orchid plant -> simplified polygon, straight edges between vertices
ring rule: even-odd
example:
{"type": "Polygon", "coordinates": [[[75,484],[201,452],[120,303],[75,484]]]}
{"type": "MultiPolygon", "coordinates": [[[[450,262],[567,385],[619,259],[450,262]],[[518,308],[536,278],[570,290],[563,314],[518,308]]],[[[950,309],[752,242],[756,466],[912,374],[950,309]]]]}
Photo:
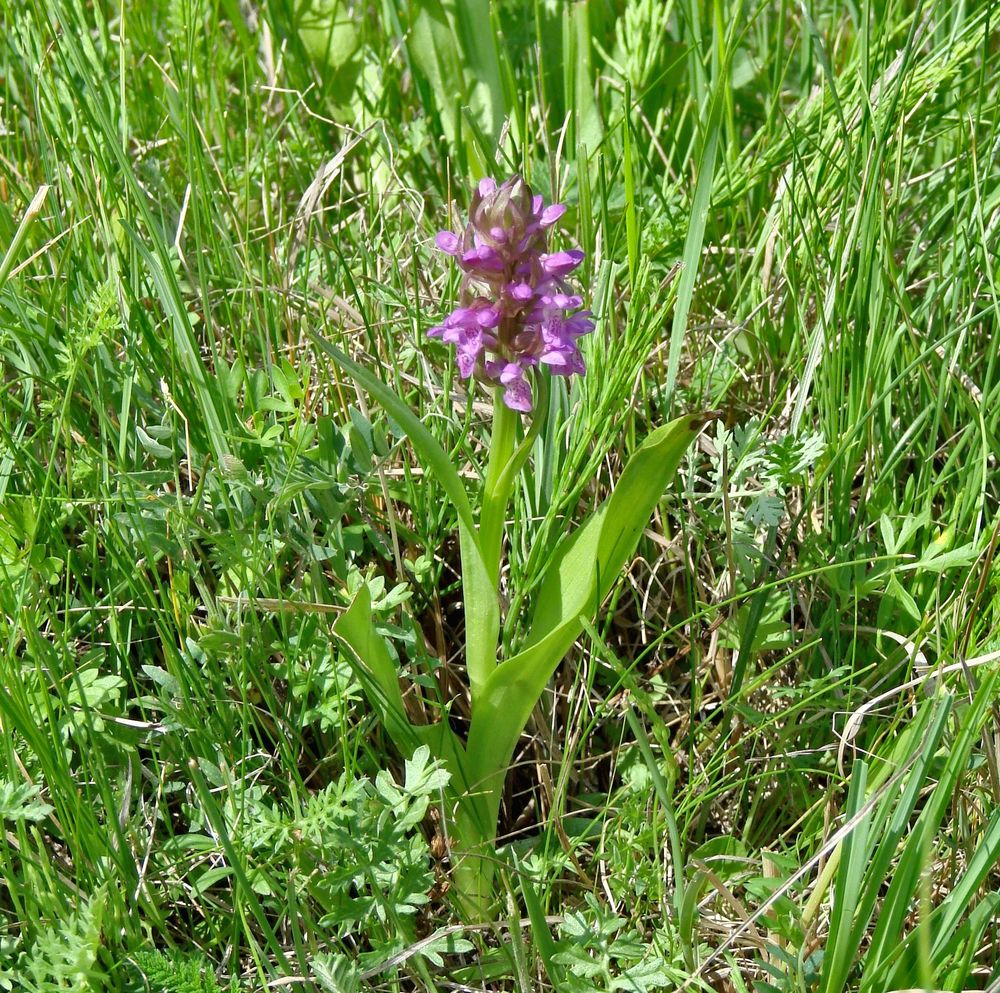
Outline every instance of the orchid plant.
{"type": "Polygon", "coordinates": [[[593,331],[594,321],[567,280],[585,256],[580,250],[548,252],[548,234],[566,208],[560,204],[545,205],[521,177],[500,184],[484,178],[473,193],[468,224],[460,235],[448,230],[437,234],[436,246],[455,259],[462,272],[460,305],[427,335],[455,346],[459,375],[492,389],[494,397],[492,430],[484,479],[472,499],[449,456],[411,409],[372,373],[320,338],[317,344],[392,416],[453,504],[458,521],[465,620],[465,658],[471,719],[464,741],[445,718],[430,724],[412,722],[406,704],[406,688],[373,619],[370,594],[364,585],[335,624],[335,633],[354,656],[365,692],[398,750],[407,757],[424,745],[450,772],[444,814],[458,906],[467,917],[485,917],[493,907],[497,823],[505,779],[517,742],[550,678],[594,615],[636,549],[640,535],[685,451],[706,422],[706,416],[684,416],[652,432],[633,454],[610,496],[575,530],[563,537],[537,590],[528,634],[513,654],[502,658],[500,593],[507,512],[515,482],[546,419],[549,374],[569,377],[586,372],[578,340],[593,331]]]}

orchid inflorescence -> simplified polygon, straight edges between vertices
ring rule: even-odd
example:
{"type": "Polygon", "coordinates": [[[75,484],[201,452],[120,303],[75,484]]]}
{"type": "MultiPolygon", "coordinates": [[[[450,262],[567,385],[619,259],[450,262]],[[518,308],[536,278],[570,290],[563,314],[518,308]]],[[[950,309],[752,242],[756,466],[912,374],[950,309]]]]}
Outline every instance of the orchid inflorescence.
{"type": "Polygon", "coordinates": [[[546,206],[519,175],[499,185],[491,178],[481,180],[472,197],[469,221],[462,236],[444,230],[435,237],[438,248],[455,257],[463,273],[460,305],[447,316],[442,325],[429,329],[428,334],[456,346],[459,375],[504,387],[503,402],[514,411],[531,412],[534,401],[528,371],[541,365],[557,376],[584,375],[585,365],[576,340],[594,330],[590,312],[582,309],[582,298],[572,292],[565,279],[581,262],[585,254],[578,249],[548,253],[547,232],[565,211],[563,203],[546,206]]]}

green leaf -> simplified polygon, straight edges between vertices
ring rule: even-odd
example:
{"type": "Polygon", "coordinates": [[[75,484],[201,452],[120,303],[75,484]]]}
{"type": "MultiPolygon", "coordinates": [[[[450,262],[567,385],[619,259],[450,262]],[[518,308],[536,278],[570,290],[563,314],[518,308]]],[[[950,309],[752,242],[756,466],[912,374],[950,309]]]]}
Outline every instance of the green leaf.
{"type": "MultiPolygon", "coordinates": [[[[466,754],[462,744],[445,720],[426,725],[414,725],[407,719],[397,672],[381,635],[374,626],[370,593],[366,584],[362,584],[351,605],[338,619],[334,626],[334,633],[349,647],[357,664],[355,668],[369,702],[373,705],[393,742],[405,759],[414,758],[422,748],[429,749],[429,754],[443,763],[450,778],[451,792],[461,796],[470,792],[466,754]]],[[[445,783],[442,773],[440,779],[433,779],[434,788],[445,783]]]]}
{"type": "MultiPolygon", "coordinates": [[[[857,820],[855,829],[843,840],[829,936],[824,957],[823,991],[843,990],[857,946],[851,946],[858,899],[863,889],[864,875],[871,851],[869,842],[873,819],[873,811],[857,820]]],[[[850,790],[844,813],[844,821],[851,821],[859,814],[864,804],[867,784],[868,764],[860,759],[854,766],[850,780],[850,790]]]]}
{"type": "Polygon", "coordinates": [[[475,946],[469,941],[456,935],[448,933],[449,934],[433,934],[421,944],[419,954],[439,968],[444,968],[443,954],[453,955],[466,953],[473,950],[475,946]]]}
{"type": "Polygon", "coordinates": [[[745,512],[745,519],[754,529],[776,527],[781,521],[785,514],[785,501],[775,493],[766,492],[761,494],[749,503],[745,512]]]}
{"type": "Polygon", "coordinates": [[[0,263],[0,289],[4,286],[15,263],[28,233],[34,222],[42,212],[51,187],[43,184],[37,191],[25,211],[10,243],[0,263]]]}
{"type": "Polygon", "coordinates": [[[333,631],[350,649],[359,665],[359,676],[369,699],[378,712],[384,726],[398,748],[407,756],[411,754],[417,743],[413,728],[406,716],[397,672],[382,636],[376,631],[372,619],[372,609],[370,593],[366,584],[362,584],[350,606],[337,620],[333,631]]]}
{"type": "Polygon", "coordinates": [[[426,746],[422,746],[416,750],[411,758],[406,760],[404,764],[404,781],[406,791],[412,795],[431,795],[442,789],[447,785],[449,777],[445,770],[434,767],[431,761],[430,749],[426,746]]]}
{"type": "Polygon", "coordinates": [[[646,959],[630,967],[612,980],[611,989],[616,990],[625,990],[633,993],[672,986],[676,986],[676,979],[666,972],[662,961],[654,959],[646,959]]]}
{"type": "Polygon", "coordinates": [[[175,455],[172,449],[162,445],[153,438],[141,426],[136,425],[135,431],[138,438],[144,449],[156,458],[167,459],[174,459],[175,455]]]}
{"type": "Polygon", "coordinates": [[[114,674],[101,675],[100,670],[92,668],[81,671],[77,674],[67,696],[67,702],[72,705],[83,705],[89,708],[99,708],[110,700],[118,690],[126,685],[125,681],[120,677],[114,674]]]}
{"type": "Polygon", "coordinates": [[[374,375],[320,336],[313,335],[317,345],[372,396],[402,428],[427,469],[442,486],[457,512],[459,526],[466,632],[466,661],[473,698],[478,696],[489,676],[496,668],[500,617],[497,591],[489,576],[480,547],[472,511],[464,486],[447,453],[409,407],[374,375]]]}
{"type": "Polygon", "coordinates": [[[956,548],[942,552],[939,545],[932,545],[926,549],[920,560],[914,564],[901,566],[900,571],[905,571],[911,569],[917,572],[923,572],[942,573],[949,569],[962,568],[967,568],[977,559],[979,552],[975,543],[969,543],[956,548]]]}
{"type": "Polygon", "coordinates": [[[13,784],[5,780],[0,780],[0,820],[40,822],[54,810],[52,806],[39,800],[42,787],[28,784],[13,784]]]}
{"type": "Polygon", "coordinates": [[[319,953],[310,962],[311,975],[321,988],[329,993],[357,993],[362,987],[359,968],[347,956],[330,953],[319,953]]]}
{"type": "Polygon", "coordinates": [[[954,932],[973,904],[978,892],[991,872],[995,871],[1000,855],[1000,809],[993,811],[978,843],[957,883],[933,914],[933,933],[932,958],[939,960],[946,956],[954,932]]]}
{"type": "MultiPolygon", "coordinates": [[[[442,6],[449,14],[456,27],[463,66],[469,86],[469,101],[470,119],[476,121],[483,132],[494,142],[498,140],[506,112],[496,35],[490,20],[490,0],[444,0],[442,6]]],[[[454,90],[449,86],[447,99],[454,90]]]]}
{"type": "Polygon", "coordinates": [[[519,863],[516,852],[513,854],[518,871],[516,877],[519,882],[519,889],[529,918],[531,922],[533,942],[550,981],[556,990],[562,987],[563,971],[555,960],[558,950],[557,945],[551,935],[542,903],[535,889],[531,876],[525,867],[519,863]]]}
{"type": "Polygon", "coordinates": [[[975,954],[982,946],[982,940],[987,928],[1000,918],[1000,893],[989,891],[952,933],[943,935],[945,941],[937,940],[932,948],[933,972],[936,981],[942,989],[963,989],[969,986],[975,954]]]}
{"type": "MultiPolygon", "coordinates": [[[[915,806],[916,796],[909,797],[909,802],[894,814],[872,867],[866,872],[866,886],[877,894],[881,909],[865,955],[865,965],[859,989],[864,993],[872,993],[893,987],[886,985],[886,970],[891,967],[899,953],[901,932],[919,889],[921,875],[926,866],[927,847],[951,805],[995,695],[1000,673],[994,672],[984,679],[972,703],[964,712],[954,740],[948,743],[945,765],[932,792],[924,798],[917,825],[911,832],[898,859],[892,862],[905,825],[904,815],[915,806]],[[881,889],[888,879],[888,890],[881,889]]],[[[987,831],[988,844],[983,846],[987,853],[998,839],[990,834],[998,829],[995,821],[987,831]]],[[[968,879],[975,879],[978,871],[978,852],[967,869],[968,879]]],[[[964,892],[959,883],[952,890],[952,894],[964,892]]],[[[910,776],[917,775],[923,757],[910,776]]],[[[946,917],[946,922],[950,928],[955,923],[946,917]]],[[[869,897],[868,904],[873,905],[876,899],[869,897]]],[[[965,901],[955,905],[966,908],[965,901]]]]}
{"type": "Polygon", "coordinates": [[[531,629],[522,652],[505,661],[492,673],[474,707],[467,748],[475,780],[498,789],[519,735],[552,673],[582,631],[584,618],[592,618],[634,551],[651,514],[685,452],[708,419],[703,415],[686,415],[654,431],[633,454],[611,496],[581,528],[562,542],[540,587],[531,629]]]}
{"type": "Polygon", "coordinates": [[[524,648],[534,646],[568,623],[575,629],[570,645],[582,628],[577,619],[588,610],[593,613],[618,577],[628,558],[633,554],[639,538],[684,452],[703,427],[706,418],[689,415],[676,420],[651,433],[632,456],[611,496],[583,526],[563,541],[539,589],[531,627],[524,648]]]}
{"type": "Polygon", "coordinates": [[[299,35],[309,56],[327,69],[327,77],[324,81],[332,90],[332,94],[338,102],[347,103],[360,68],[359,55],[363,38],[357,21],[348,5],[340,0],[300,0],[296,11],[299,35]]]}
{"type": "Polygon", "coordinates": [[[224,425],[226,405],[219,381],[209,375],[202,357],[200,344],[194,332],[176,276],[165,264],[161,253],[153,254],[137,231],[124,222],[121,222],[135,249],[144,262],[160,300],[169,317],[172,330],[171,342],[176,356],[178,379],[185,381],[197,398],[205,430],[217,461],[230,452],[224,425]]]}
{"type": "Polygon", "coordinates": [[[591,24],[591,4],[585,2],[566,5],[563,9],[564,19],[563,33],[568,42],[564,69],[565,91],[572,109],[576,131],[575,144],[583,144],[591,153],[600,147],[604,136],[600,113],[595,95],[596,74],[594,70],[592,54],[594,34],[591,24]]]}
{"type": "Polygon", "coordinates": [[[867,781],[867,765],[863,760],[857,763],[852,774],[850,792],[844,816],[849,822],[863,806],[866,796],[881,786],[890,772],[904,765],[916,749],[917,758],[902,785],[888,793],[884,800],[867,814],[842,844],[826,954],[823,959],[821,991],[836,991],[844,988],[889,875],[901,840],[908,828],[912,813],[919,799],[951,711],[950,697],[928,701],[903,735],[870,785],[867,781]]]}

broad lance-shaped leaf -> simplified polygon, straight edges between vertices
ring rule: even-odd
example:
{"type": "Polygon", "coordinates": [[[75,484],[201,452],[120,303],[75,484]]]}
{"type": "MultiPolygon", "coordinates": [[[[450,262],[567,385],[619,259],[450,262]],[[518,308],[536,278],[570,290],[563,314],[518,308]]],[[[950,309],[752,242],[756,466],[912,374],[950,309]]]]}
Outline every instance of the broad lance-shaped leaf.
{"type": "Polygon", "coordinates": [[[424,77],[431,88],[431,97],[440,116],[445,137],[457,151],[462,137],[462,111],[467,108],[466,120],[473,121],[492,145],[497,141],[506,112],[496,38],[490,27],[489,0],[410,0],[408,7],[411,19],[408,32],[408,52],[415,65],[417,86],[424,77]]]}
{"type": "Polygon", "coordinates": [[[315,342],[339,366],[368,391],[403,429],[425,467],[444,488],[458,515],[466,634],[466,661],[473,698],[480,693],[486,680],[496,667],[500,618],[497,591],[489,577],[478,541],[474,518],[464,486],[449,456],[409,407],[377,377],[320,336],[313,335],[315,342]]]}
{"type": "Polygon", "coordinates": [[[337,620],[334,626],[334,634],[348,646],[356,661],[354,666],[367,698],[377,712],[385,729],[402,755],[408,759],[421,744],[427,746],[435,757],[443,761],[451,776],[450,790],[458,797],[472,793],[465,750],[445,719],[426,725],[413,725],[406,714],[397,672],[382,636],[373,624],[371,599],[368,587],[363,584],[349,607],[337,620]]]}
{"type": "Polygon", "coordinates": [[[372,608],[370,594],[367,586],[363,584],[347,610],[339,616],[334,626],[334,634],[348,646],[358,663],[355,668],[367,697],[378,712],[385,729],[404,755],[409,756],[419,742],[412,726],[406,716],[396,668],[390,656],[383,637],[377,632],[372,621],[372,608]]]}
{"type": "Polygon", "coordinates": [[[629,460],[611,496],[581,528],[563,540],[539,589],[532,622],[524,647],[536,645],[564,624],[571,623],[577,627],[571,643],[579,633],[578,617],[588,611],[593,614],[618,577],[627,560],[634,553],[639,538],[685,451],[710,418],[704,415],[688,415],[659,428],[648,436],[629,460]]]}
{"type": "Polygon", "coordinates": [[[641,534],[687,448],[713,415],[686,415],[652,432],[634,453],[610,497],[580,529],[562,542],[540,587],[531,628],[523,650],[500,665],[488,678],[483,692],[475,701],[467,748],[474,773],[487,789],[499,789],[517,740],[552,673],[583,630],[581,617],[592,618],[636,547],[641,534]]]}

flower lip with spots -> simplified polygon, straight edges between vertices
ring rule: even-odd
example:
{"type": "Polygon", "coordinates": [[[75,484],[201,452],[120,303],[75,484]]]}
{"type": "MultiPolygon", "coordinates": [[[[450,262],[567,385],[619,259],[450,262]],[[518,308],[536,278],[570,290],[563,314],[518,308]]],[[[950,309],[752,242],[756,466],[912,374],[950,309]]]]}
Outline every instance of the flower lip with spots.
{"type": "Polygon", "coordinates": [[[533,409],[534,401],[530,372],[543,366],[556,376],[585,375],[585,364],[577,342],[594,328],[591,311],[581,309],[583,300],[566,284],[566,277],[581,264],[585,254],[578,249],[548,253],[547,232],[566,210],[564,204],[545,205],[522,178],[516,175],[499,185],[491,178],[481,180],[473,194],[467,226],[462,234],[440,231],[434,241],[441,251],[454,257],[463,272],[460,304],[440,325],[429,329],[428,335],[455,346],[459,375],[502,387],[504,404],[513,410],[526,413],[533,409]]]}

